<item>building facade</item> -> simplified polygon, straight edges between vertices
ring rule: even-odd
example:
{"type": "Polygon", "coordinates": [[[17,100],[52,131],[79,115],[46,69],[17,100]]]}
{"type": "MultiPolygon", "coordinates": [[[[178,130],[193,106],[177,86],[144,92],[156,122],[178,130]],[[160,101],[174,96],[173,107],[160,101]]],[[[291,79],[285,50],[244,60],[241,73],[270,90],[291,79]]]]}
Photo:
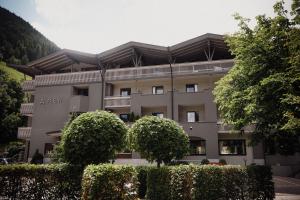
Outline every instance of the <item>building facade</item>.
{"type": "MultiPolygon", "coordinates": [[[[232,129],[229,125],[225,125],[219,117],[217,109],[212,92],[216,82],[227,73],[234,64],[233,58],[230,54],[222,35],[206,34],[193,39],[168,47],[152,45],[134,42],[130,42],[99,54],[90,54],[65,49],[30,63],[23,71],[33,76],[33,80],[25,81],[22,86],[27,98],[27,103],[21,104],[21,114],[28,117],[28,127],[19,127],[18,138],[26,140],[26,159],[30,160],[37,148],[47,158],[54,145],[60,140],[61,130],[70,118],[72,114],[98,110],[107,110],[116,114],[130,126],[133,118],[148,115],[153,115],[173,119],[181,125],[190,138],[191,154],[183,159],[191,162],[200,163],[202,159],[206,158],[214,162],[224,159],[230,164],[264,164],[265,160],[261,145],[249,146],[249,140],[253,127],[249,126],[237,131],[232,129]]],[[[120,153],[116,162],[123,163],[135,163],[140,164],[146,162],[138,154],[134,153],[120,153]]]]}

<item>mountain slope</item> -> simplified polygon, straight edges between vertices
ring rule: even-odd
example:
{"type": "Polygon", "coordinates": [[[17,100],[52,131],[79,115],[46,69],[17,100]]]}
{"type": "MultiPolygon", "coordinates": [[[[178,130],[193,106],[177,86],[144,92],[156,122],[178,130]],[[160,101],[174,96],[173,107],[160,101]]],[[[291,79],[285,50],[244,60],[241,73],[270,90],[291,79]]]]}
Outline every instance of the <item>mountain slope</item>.
{"type": "Polygon", "coordinates": [[[15,80],[19,82],[21,82],[25,80],[29,80],[33,79],[31,77],[24,74],[14,69],[7,66],[6,65],[4,62],[0,62],[0,70],[2,70],[6,72],[9,76],[10,78],[15,80]]]}
{"type": "Polygon", "coordinates": [[[34,60],[59,50],[59,49],[54,43],[49,40],[36,30],[27,22],[22,19],[4,8],[0,7],[0,61],[3,60],[8,63],[19,64],[25,64],[30,61],[34,60]]]}

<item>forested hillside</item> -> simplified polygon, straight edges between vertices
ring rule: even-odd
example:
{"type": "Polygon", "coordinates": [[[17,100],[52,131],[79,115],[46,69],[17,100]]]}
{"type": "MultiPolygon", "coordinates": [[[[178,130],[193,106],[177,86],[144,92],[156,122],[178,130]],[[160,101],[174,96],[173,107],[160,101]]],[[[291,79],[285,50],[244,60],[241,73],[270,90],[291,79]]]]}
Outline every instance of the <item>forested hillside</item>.
{"type": "Polygon", "coordinates": [[[4,8],[0,7],[0,61],[2,60],[7,63],[20,64],[25,64],[31,61],[49,54],[60,49],[53,43],[36,30],[27,22],[22,19],[4,8]]]}

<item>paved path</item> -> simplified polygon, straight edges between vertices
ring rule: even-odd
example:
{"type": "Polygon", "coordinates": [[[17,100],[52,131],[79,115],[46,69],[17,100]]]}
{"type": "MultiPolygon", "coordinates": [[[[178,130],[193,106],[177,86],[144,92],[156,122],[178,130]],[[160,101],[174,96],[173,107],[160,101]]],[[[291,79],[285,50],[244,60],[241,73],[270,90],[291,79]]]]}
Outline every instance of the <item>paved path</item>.
{"type": "Polygon", "coordinates": [[[300,179],[291,178],[287,177],[282,177],[274,176],[273,179],[275,184],[276,200],[300,200],[300,179]]]}

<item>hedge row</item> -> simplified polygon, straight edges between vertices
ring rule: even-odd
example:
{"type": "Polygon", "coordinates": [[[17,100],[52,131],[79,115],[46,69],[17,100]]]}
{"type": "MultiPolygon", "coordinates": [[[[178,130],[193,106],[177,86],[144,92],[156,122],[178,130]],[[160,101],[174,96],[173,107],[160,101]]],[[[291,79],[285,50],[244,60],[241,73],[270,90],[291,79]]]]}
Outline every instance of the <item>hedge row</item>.
{"type": "Polygon", "coordinates": [[[274,199],[274,185],[272,181],[272,177],[271,168],[264,166],[250,166],[246,168],[245,167],[231,166],[194,166],[180,166],[172,167],[152,168],[148,170],[147,189],[146,195],[147,199],[156,200],[171,200],[182,199],[186,200],[199,199],[211,200],[220,199],[224,200],[231,199],[244,199],[242,200],[262,199],[267,200],[274,199]]]}
{"type": "Polygon", "coordinates": [[[174,200],[181,199],[186,200],[203,199],[207,200],[214,199],[242,199],[246,200],[255,199],[263,199],[268,200],[274,198],[274,185],[272,181],[272,177],[271,168],[264,166],[251,166],[247,167],[229,166],[205,166],[185,165],[165,167],[158,168],[154,167],[142,166],[137,167],[107,164],[101,165],[89,165],[84,171],[82,177],[82,168],[65,164],[47,165],[25,165],[14,165],[0,166],[0,197],[10,199],[79,199],[80,197],[85,200],[92,199],[116,199],[133,200],[137,199],[164,200],[174,200]]]}
{"type": "Polygon", "coordinates": [[[79,199],[80,197],[81,190],[82,168],[66,164],[37,165],[27,164],[14,164],[12,165],[8,165],[0,166],[0,198],[9,199],[45,199],[49,200],[54,199],[79,199]]]}
{"type": "Polygon", "coordinates": [[[113,199],[122,199],[126,200],[137,199],[137,174],[135,169],[131,166],[126,166],[107,164],[102,165],[89,165],[84,171],[82,182],[82,190],[83,192],[82,199],[87,200],[93,200],[98,199],[96,200],[113,199]]]}

